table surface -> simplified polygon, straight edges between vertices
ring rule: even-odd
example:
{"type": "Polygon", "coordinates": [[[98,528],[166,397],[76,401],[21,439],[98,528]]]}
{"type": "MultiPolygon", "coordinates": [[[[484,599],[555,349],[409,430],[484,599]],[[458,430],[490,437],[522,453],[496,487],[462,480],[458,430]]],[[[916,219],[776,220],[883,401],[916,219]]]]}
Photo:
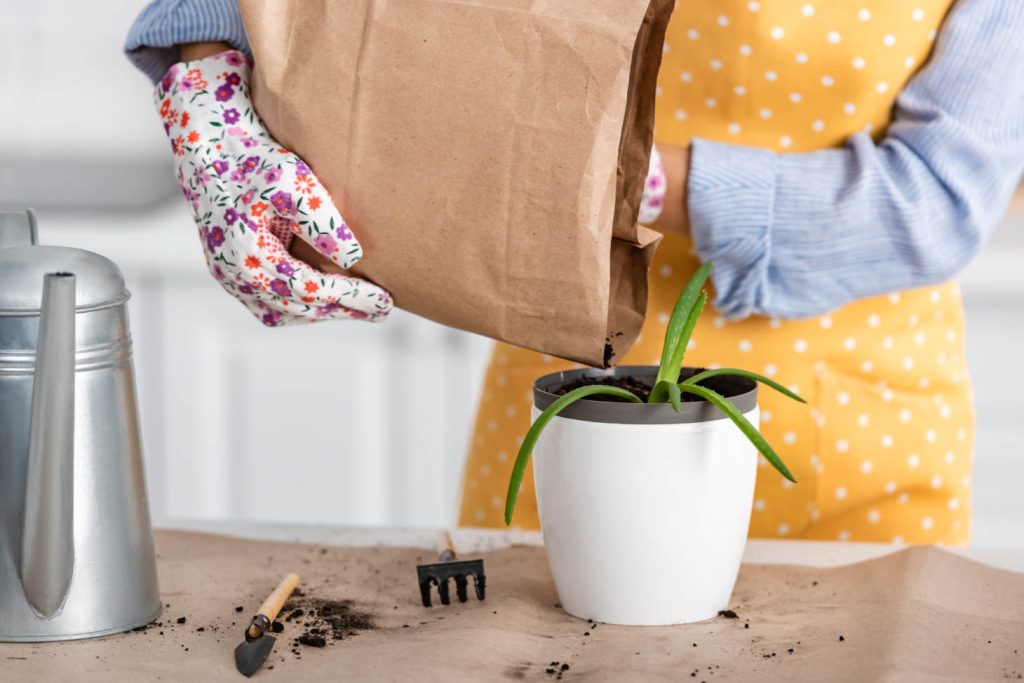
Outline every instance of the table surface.
{"type": "MultiPolygon", "coordinates": [[[[899,546],[826,542],[751,540],[729,606],[737,615],[679,626],[635,628],[583,622],[562,611],[537,532],[464,529],[452,532],[455,548],[466,554],[487,551],[488,597],[429,610],[421,606],[410,568],[433,558],[442,530],[237,523],[179,522],[156,534],[163,613],[150,627],[109,637],[60,643],[0,643],[0,681],[76,680],[85,683],[163,680],[239,681],[232,654],[246,621],[286,570],[302,573],[303,592],[287,610],[278,643],[259,676],[268,681],[406,680],[461,681],[555,680],[564,677],[592,681],[657,680],[756,681],[860,681],[1004,680],[1024,675],[1024,574],[999,571],[926,547],[895,554],[899,546]],[[344,632],[318,648],[300,637],[324,633],[324,614],[337,616],[344,632]]],[[[1024,571],[1024,551],[976,548],[957,552],[971,559],[1010,570],[1024,571]]]]}
{"type": "MultiPolygon", "coordinates": [[[[292,524],[268,522],[177,520],[164,525],[168,529],[221,534],[250,539],[299,542],[333,546],[366,547],[378,546],[436,549],[443,533],[440,529],[292,524]]],[[[744,563],[801,565],[813,567],[834,567],[868,560],[896,552],[905,546],[893,544],[767,539],[750,539],[746,546],[743,559],[744,563]]],[[[517,545],[544,545],[540,531],[504,530],[463,528],[451,531],[455,548],[462,553],[497,549],[517,545]]],[[[968,547],[944,549],[992,567],[1024,573],[1024,547],[968,547]]]]}

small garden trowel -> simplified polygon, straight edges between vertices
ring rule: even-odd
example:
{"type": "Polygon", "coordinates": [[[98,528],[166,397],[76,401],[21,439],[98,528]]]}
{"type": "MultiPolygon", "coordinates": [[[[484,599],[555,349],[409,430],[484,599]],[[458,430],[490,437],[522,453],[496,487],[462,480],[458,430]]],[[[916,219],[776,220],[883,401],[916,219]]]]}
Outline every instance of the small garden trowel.
{"type": "Polygon", "coordinates": [[[450,535],[445,531],[445,547],[441,550],[438,563],[417,565],[417,573],[422,602],[425,607],[431,607],[431,586],[436,584],[442,605],[450,605],[448,585],[449,579],[454,579],[456,584],[456,594],[460,602],[467,602],[468,577],[473,577],[476,596],[480,600],[485,600],[486,580],[482,559],[468,560],[457,560],[450,535]]]}
{"type": "Polygon", "coordinates": [[[253,675],[262,665],[271,651],[276,639],[270,635],[273,623],[280,612],[282,607],[299,583],[299,575],[292,573],[286,576],[272,593],[264,602],[245,630],[245,639],[235,650],[235,661],[239,672],[248,677],[253,675]]]}

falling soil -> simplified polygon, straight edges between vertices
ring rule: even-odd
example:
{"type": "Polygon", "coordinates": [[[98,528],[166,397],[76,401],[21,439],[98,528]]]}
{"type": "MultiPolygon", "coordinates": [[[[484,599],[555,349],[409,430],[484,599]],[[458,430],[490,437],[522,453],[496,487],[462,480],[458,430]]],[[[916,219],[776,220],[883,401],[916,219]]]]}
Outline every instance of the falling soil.
{"type": "MultiPolygon", "coordinates": [[[[601,376],[596,377],[583,377],[564,384],[551,392],[560,396],[580,387],[597,385],[604,386],[612,386],[632,392],[645,403],[648,399],[653,387],[648,383],[632,376],[601,376]]],[[[699,384],[726,397],[732,397],[745,393],[753,388],[753,381],[744,378],[721,375],[702,380],[699,384]]],[[[605,395],[592,395],[583,400],[614,402],[626,402],[626,399],[605,395]]],[[[678,381],[682,381],[705,369],[691,369],[687,368],[681,372],[678,381]]],[[[695,395],[684,393],[681,397],[682,402],[703,401],[704,399],[695,395]]]]}
{"type": "Polygon", "coordinates": [[[610,367],[612,359],[616,356],[613,343],[615,338],[623,336],[624,332],[618,332],[613,335],[606,336],[603,358],[603,367],[607,369],[610,367]]]}

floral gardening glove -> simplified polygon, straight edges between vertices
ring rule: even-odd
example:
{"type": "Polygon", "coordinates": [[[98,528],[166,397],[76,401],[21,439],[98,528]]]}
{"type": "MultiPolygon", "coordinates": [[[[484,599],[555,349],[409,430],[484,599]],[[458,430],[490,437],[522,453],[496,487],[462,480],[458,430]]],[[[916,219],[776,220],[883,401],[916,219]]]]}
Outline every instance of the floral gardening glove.
{"type": "Polygon", "coordinates": [[[354,265],[361,256],[361,247],[321,184],[303,161],[271,139],[254,110],[249,97],[249,64],[242,52],[228,51],[201,60],[173,65],[157,87],[154,95],[174,154],[178,181],[191,207],[209,269],[222,286],[268,326],[331,319],[383,320],[393,306],[389,293],[375,285],[359,279],[320,272],[288,254],[292,238],[299,237],[343,269],[354,265]]]}
{"type": "Polygon", "coordinates": [[[661,157],[656,147],[652,147],[648,172],[639,210],[638,222],[643,225],[650,225],[655,223],[660,216],[663,208],[666,191],[666,177],[661,157]]]}

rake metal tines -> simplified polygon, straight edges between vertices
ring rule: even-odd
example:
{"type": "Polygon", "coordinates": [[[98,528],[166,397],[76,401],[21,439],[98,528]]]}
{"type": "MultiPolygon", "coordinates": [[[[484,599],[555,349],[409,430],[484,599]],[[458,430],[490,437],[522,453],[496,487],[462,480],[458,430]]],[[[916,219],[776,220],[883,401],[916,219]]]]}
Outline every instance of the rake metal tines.
{"type": "Polygon", "coordinates": [[[422,601],[425,607],[431,607],[431,586],[436,584],[442,605],[450,605],[449,580],[454,578],[456,587],[456,596],[460,602],[466,602],[468,598],[468,579],[472,577],[476,595],[479,600],[485,600],[486,582],[482,559],[468,560],[457,560],[453,551],[449,547],[440,553],[440,562],[417,566],[417,572],[422,601]]]}

